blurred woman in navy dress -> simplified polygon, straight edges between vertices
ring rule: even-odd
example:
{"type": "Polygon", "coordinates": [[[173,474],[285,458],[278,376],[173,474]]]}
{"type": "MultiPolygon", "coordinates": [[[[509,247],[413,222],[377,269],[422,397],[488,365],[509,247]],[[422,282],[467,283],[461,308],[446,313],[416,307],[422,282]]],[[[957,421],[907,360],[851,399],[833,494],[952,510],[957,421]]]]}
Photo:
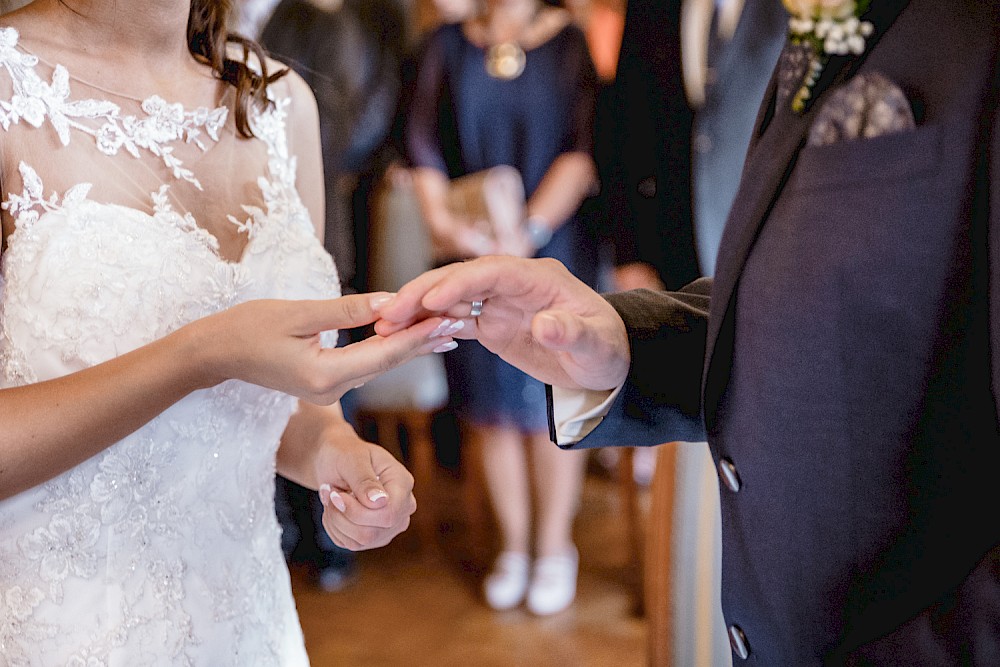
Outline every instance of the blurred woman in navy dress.
{"type": "MultiPolygon", "coordinates": [[[[487,0],[480,15],[460,24],[442,26],[428,38],[419,61],[405,138],[421,209],[439,259],[449,261],[491,254],[555,257],[591,286],[598,282],[597,234],[578,217],[582,203],[595,191],[596,179],[593,152],[596,77],[585,37],[565,10],[537,0],[487,0]],[[522,176],[527,202],[523,231],[504,243],[478,233],[450,212],[445,202],[450,179],[500,165],[514,166],[522,176]]],[[[507,609],[525,602],[531,611],[542,616],[566,609],[575,596],[578,555],[571,536],[585,467],[585,455],[555,449],[548,440],[543,386],[470,341],[444,356],[452,404],[463,425],[463,438],[482,454],[486,480],[501,531],[502,549],[484,583],[485,600],[495,609],[507,609]]]]}

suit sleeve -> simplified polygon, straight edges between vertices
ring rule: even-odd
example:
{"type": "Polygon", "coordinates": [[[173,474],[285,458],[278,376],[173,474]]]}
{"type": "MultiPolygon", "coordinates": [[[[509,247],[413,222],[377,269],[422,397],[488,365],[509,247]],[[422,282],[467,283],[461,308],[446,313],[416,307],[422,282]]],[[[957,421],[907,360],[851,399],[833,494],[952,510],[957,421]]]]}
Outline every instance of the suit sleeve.
{"type": "MultiPolygon", "coordinates": [[[[579,442],[567,448],[586,448],[612,446],[650,446],[672,441],[703,441],[705,436],[700,407],[701,389],[711,285],[711,278],[702,278],[675,292],[657,292],[641,289],[606,296],[625,323],[631,345],[632,363],[626,383],[599,426],[579,442]]],[[[551,389],[549,413],[552,424],[551,389]]]]}

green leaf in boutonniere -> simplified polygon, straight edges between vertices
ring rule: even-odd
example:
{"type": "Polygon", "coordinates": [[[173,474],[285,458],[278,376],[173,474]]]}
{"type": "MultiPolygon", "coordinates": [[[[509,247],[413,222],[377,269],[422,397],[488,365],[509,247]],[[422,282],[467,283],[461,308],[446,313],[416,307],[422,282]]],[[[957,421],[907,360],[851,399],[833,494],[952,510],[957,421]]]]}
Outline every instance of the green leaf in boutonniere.
{"type": "Polygon", "coordinates": [[[791,107],[797,113],[804,113],[812,94],[812,89],[832,56],[859,55],[865,51],[867,38],[873,33],[873,23],[860,19],[867,13],[871,0],[782,0],[791,15],[789,19],[789,38],[792,43],[806,47],[809,52],[809,62],[802,83],[792,98],[791,107]]]}

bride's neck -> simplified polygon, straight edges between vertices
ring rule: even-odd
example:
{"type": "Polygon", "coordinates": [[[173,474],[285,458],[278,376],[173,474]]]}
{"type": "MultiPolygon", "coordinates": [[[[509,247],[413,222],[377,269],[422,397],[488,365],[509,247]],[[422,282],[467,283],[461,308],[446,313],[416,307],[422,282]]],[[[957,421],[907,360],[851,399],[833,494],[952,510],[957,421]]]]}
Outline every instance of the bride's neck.
{"type": "Polygon", "coordinates": [[[168,64],[173,59],[188,58],[186,30],[191,0],[36,0],[48,14],[52,30],[62,32],[61,38],[69,40],[90,55],[99,57],[132,58],[168,64]]]}

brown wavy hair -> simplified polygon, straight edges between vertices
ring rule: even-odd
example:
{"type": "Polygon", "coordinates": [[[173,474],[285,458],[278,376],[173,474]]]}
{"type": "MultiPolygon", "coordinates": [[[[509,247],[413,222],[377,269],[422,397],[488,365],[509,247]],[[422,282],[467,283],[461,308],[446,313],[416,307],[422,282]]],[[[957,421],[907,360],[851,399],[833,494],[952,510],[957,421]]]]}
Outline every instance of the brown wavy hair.
{"type": "Polygon", "coordinates": [[[267,86],[286,74],[288,70],[284,68],[273,74],[269,73],[264,51],[256,42],[228,31],[227,22],[233,8],[233,0],[192,0],[187,25],[187,37],[189,50],[196,60],[210,66],[218,78],[234,86],[236,90],[235,119],[237,130],[244,138],[253,136],[249,123],[249,109],[253,103],[265,109],[270,103],[266,96],[267,86]],[[241,58],[237,60],[227,57],[227,46],[231,42],[241,47],[241,58]],[[252,53],[261,67],[259,73],[248,65],[252,53]]]}

